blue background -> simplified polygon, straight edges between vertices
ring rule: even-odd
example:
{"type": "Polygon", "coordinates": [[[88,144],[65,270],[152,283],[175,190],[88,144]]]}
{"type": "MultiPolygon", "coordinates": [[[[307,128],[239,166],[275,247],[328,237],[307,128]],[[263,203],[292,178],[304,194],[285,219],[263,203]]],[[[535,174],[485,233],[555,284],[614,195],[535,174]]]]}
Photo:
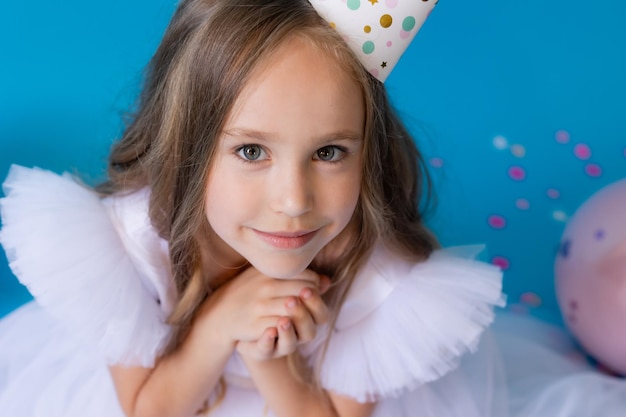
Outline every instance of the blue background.
{"type": "MultiPolygon", "coordinates": [[[[487,243],[486,259],[505,264],[505,286],[511,308],[535,313],[556,321],[560,319],[554,295],[552,264],[566,220],[594,191],[626,175],[626,2],[610,0],[597,3],[579,0],[525,1],[502,0],[470,1],[442,0],[386,83],[394,103],[417,138],[431,165],[439,196],[438,207],[429,220],[444,245],[487,243]],[[505,227],[494,228],[489,217],[500,216],[505,227]],[[577,145],[591,151],[588,156],[574,153],[577,145]],[[512,178],[509,173],[512,167],[525,178],[512,178]],[[597,170],[588,175],[589,163],[597,170]]],[[[29,2],[1,2],[0,8],[0,177],[4,178],[10,164],[34,165],[57,171],[75,171],[94,181],[102,177],[109,145],[120,134],[122,117],[137,93],[142,70],[154,51],[176,4],[162,0],[110,1],[100,4],[66,0],[59,4],[36,0],[29,2]]],[[[16,283],[0,251],[0,316],[29,299],[27,291],[16,283]]]]}

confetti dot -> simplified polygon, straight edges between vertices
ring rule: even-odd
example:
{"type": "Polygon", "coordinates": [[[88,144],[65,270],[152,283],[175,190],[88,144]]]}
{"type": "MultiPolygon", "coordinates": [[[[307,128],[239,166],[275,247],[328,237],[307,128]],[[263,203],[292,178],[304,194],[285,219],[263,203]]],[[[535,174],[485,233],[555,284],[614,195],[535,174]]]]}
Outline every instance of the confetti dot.
{"type": "Polygon", "coordinates": [[[519,166],[513,166],[509,168],[508,173],[509,177],[514,180],[517,181],[521,181],[525,179],[526,177],[526,173],[525,169],[519,166]]]}
{"type": "Polygon", "coordinates": [[[334,22],[329,22],[329,26],[334,29],[336,28],[336,23],[334,22]]]}
{"type": "Polygon", "coordinates": [[[408,16],[403,20],[402,25],[403,30],[407,31],[407,32],[412,30],[415,26],[416,22],[415,18],[412,16],[408,16]]]}
{"type": "Polygon", "coordinates": [[[524,304],[534,307],[539,307],[542,303],[542,301],[540,297],[536,294],[532,292],[525,292],[527,293],[523,293],[520,297],[520,301],[524,304]]]}
{"type": "Polygon", "coordinates": [[[530,208],[530,204],[529,200],[522,198],[518,198],[520,199],[517,199],[515,204],[518,209],[523,210],[527,210],[530,208]]]}
{"type": "Polygon", "coordinates": [[[379,76],[379,70],[376,68],[372,68],[374,69],[370,69],[369,72],[376,78],[380,77],[379,76]]]}
{"type": "Polygon", "coordinates": [[[374,52],[375,46],[374,42],[370,41],[367,41],[363,44],[362,49],[365,54],[370,54],[374,52]]]}
{"type": "Polygon", "coordinates": [[[492,215],[488,217],[488,225],[494,229],[504,229],[506,226],[506,220],[503,216],[497,215],[492,215]]]}
{"type": "Polygon", "coordinates": [[[577,301],[575,300],[570,300],[570,302],[568,304],[570,309],[574,311],[578,310],[579,306],[577,301]]]}
{"type": "Polygon", "coordinates": [[[588,176],[593,177],[600,177],[602,174],[602,169],[599,165],[591,163],[585,166],[585,172],[588,176]]]}
{"type": "Polygon", "coordinates": [[[526,150],[525,149],[522,145],[516,145],[518,144],[511,146],[511,153],[515,156],[519,158],[523,158],[526,154],[526,150]]]}
{"type": "Polygon", "coordinates": [[[553,188],[549,188],[546,192],[546,194],[549,198],[554,199],[558,199],[560,196],[560,191],[556,189],[553,188]]]}
{"type": "Polygon", "coordinates": [[[364,29],[363,29],[365,33],[370,33],[371,31],[371,27],[368,25],[364,26],[364,29]]]}
{"type": "Polygon", "coordinates": [[[393,41],[387,41],[386,45],[387,47],[391,47],[393,43],[391,42],[393,41]]]}
{"type": "Polygon", "coordinates": [[[431,167],[436,168],[440,168],[444,166],[444,162],[442,158],[436,157],[432,157],[434,158],[430,158],[429,163],[431,167]]]}
{"type": "Polygon", "coordinates": [[[392,25],[393,21],[392,17],[388,14],[385,14],[381,16],[380,21],[380,25],[384,28],[388,28],[392,25]]]}
{"type": "Polygon", "coordinates": [[[356,10],[360,8],[361,2],[360,4],[360,0],[348,0],[347,3],[348,8],[352,10],[356,10]]]}
{"type": "Polygon", "coordinates": [[[496,149],[503,150],[507,148],[508,146],[508,142],[506,138],[502,136],[495,136],[493,139],[493,145],[496,149]]]}
{"type": "Polygon", "coordinates": [[[574,148],[574,155],[578,158],[582,160],[586,160],[590,158],[591,156],[591,151],[588,145],[584,144],[576,144],[574,148]]]}
{"type": "Polygon", "coordinates": [[[605,236],[605,234],[604,230],[600,229],[599,229],[595,232],[594,236],[596,240],[602,240],[605,236]]]}
{"type": "Polygon", "coordinates": [[[567,131],[563,130],[558,130],[555,135],[555,139],[558,143],[565,144],[569,143],[570,139],[570,135],[567,131]]]}
{"type": "Polygon", "coordinates": [[[526,315],[530,312],[529,311],[528,307],[524,305],[515,303],[517,304],[511,304],[508,308],[512,313],[522,315],[526,315]]]}
{"type": "Polygon", "coordinates": [[[496,256],[492,258],[491,262],[492,264],[497,266],[503,270],[508,270],[510,267],[510,262],[506,257],[500,256],[496,256]]]}
{"type": "Polygon", "coordinates": [[[553,219],[557,221],[563,222],[567,221],[567,215],[565,212],[558,210],[556,212],[555,210],[552,214],[553,219]]]}
{"type": "Polygon", "coordinates": [[[389,8],[395,8],[397,5],[398,4],[398,0],[386,0],[386,6],[389,8]]]}
{"type": "Polygon", "coordinates": [[[406,39],[410,37],[411,33],[403,30],[401,30],[399,35],[401,39],[406,39]]]}

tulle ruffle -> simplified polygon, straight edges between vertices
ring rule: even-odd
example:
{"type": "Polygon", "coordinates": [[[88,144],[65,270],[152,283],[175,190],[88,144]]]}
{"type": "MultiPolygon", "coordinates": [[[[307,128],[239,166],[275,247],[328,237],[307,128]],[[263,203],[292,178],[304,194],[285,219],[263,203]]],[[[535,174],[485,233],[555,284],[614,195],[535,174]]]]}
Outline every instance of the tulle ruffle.
{"type": "MultiPolygon", "coordinates": [[[[379,247],[366,267],[371,282],[368,288],[380,288],[384,296],[378,296],[380,303],[360,318],[345,317],[343,309],[337,323],[351,323],[346,327],[336,329],[332,334],[321,370],[321,383],[325,388],[363,402],[397,397],[426,383],[437,379],[456,368],[462,355],[475,349],[484,330],[494,319],[494,307],[504,305],[501,289],[502,274],[498,268],[479,262],[450,255],[444,251],[437,251],[426,261],[416,264],[402,260],[379,247]]],[[[355,294],[349,294],[347,305],[352,297],[358,298],[365,290],[357,290],[355,294]]],[[[324,349],[319,346],[313,357],[316,361],[324,349]]],[[[350,315],[358,314],[356,309],[349,309],[350,315]]]]}
{"type": "Polygon", "coordinates": [[[99,352],[107,363],[150,367],[162,349],[169,333],[169,327],[165,323],[165,316],[156,299],[146,289],[118,234],[112,224],[108,212],[97,195],[68,176],[60,176],[48,171],[13,166],[4,184],[6,198],[0,199],[0,212],[3,224],[0,237],[13,271],[20,281],[25,284],[41,306],[62,323],[88,348],[99,352]]]}
{"type": "Polygon", "coordinates": [[[107,368],[99,353],[84,348],[61,322],[51,317],[36,302],[31,302],[11,313],[0,321],[0,416],[12,417],[124,417],[124,413],[119,405],[114,386],[107,368]]]}

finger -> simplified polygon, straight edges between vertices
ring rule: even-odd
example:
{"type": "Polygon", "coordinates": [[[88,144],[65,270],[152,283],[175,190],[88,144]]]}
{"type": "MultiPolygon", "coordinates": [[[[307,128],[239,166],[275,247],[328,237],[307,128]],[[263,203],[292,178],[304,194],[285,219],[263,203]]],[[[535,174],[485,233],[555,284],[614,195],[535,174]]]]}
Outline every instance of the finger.
{"type": "Polygon", "coordinates": [[[313,340],[316,334],[316,324],[311,314],[305,305],[301,302],[299,298],[294,297],[289,299],[285,305],[288,314],[294,326],[298,342],[307,342],[313,340]]]}
{"type": "MultiPolygon", "coordinates": [[[[264,324],[260,329],[263,329],[267,327],[268,320],[277,320],[280,316],[288,315],[286,312],[286,307],[290,300],[297,300],[300,296],[300,292],[296,292],[295,294],[284,297],[280,297],[264,300],[257,305],[251,312],[252,317],[258,318],[253,323],[255,328],[259,329],[259,324],[260,323],[264,324]]],[[[275,326],[275,321],[273,325],[275,326]]]]}
{"type": "Polygon", "coordinates": [[[243,328],[232,334],[232,337],[243,342],[251,342],[260,340],[266,332],[268,328],[275,328],[277,322],[280,317],[285,315],[283,306],[283,310],[277,314],[273,316],[259,317],[249,323],[243,328]]]}
{"type": "Polygon", "coordinates": [[[301,291],[300,295],[300,299],[313,319],[313,321],[316,325],[325,324],[330,318],[330,314],[329,310],[327,306],[324,302],[319,294],[310,288],[306,288],[301,291]]]}
{"type": "Polygon", "coordinates": [[[317,287],[318,287],[320,282],[320,278],[322,275],[310,269],[305,269],[305,270],[293,277],[293,279],[303,280],[315,285],[317,287]]]}
{"type": "Polygon", "coordinates": [[[280,357],[288,355],[296,350],[298,341],[292,321],[286,317],[282,317],[279,321],[277,326],[278,336],[274,353],[274,357],[280,357]]]}
{"type": "Polygon", "coordinates": [[[236,346],[237,352],[243,357],[247,357],[256,360],[266,360],[271,359],[274,355],[275,346],[278,334],[278,332],[275,327],[265,329],[262,336],[257,340],[247,342],[239,341],[236,346]]]}
{"type": "Polygon", "coordinates": [[[331,278],[325,275],[320,275],[319,288],[319,290],[320,294],[324,294],[330,287],[332,283],[331,278]]]}
{"type": "Polygon", "coordinates": [[[269,283],[261,290],[260,295],[265,298],[275,298],[293,296],[298,296],[299,292],[304,288],[311,288],[317,290],[319,286],[317,282],[312,282],[307,280],[297,279],[276,279],[269,283]]]}
{"type": "Polygon", "coordinates": [[[257,342],[258,354],[262,357],[266,358],[270,358],[274,356],[276,348],[277,342],[277,338],[279,333],[275,327],[266,328],[261,337],[257,342]]]}

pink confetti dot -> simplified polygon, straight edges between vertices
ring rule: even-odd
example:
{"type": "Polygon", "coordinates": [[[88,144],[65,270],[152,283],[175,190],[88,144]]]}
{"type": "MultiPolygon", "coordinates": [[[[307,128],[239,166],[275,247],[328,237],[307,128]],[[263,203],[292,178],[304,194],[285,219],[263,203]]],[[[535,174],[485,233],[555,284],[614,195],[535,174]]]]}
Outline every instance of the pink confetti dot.
{"type": "Polygon", "coordinates": [[[516,144],[512,146],[511,147],[511,153],[515,156],[519,158],[522,158],[526,155],[526,151],[525,147],[521,145],[516,144]]]}
{"type": "Polygon", "coordinates": [[[521,210],[527,210],[530,208],[530,204],[529,200],[522,198],[520,198],[516,200],[516,207],[521,210]]]}
{"type": "Polygon", "coordinates": [[[488,222],[489,226],[495,229],[502,229],[506,227],[506,220],[503,216],[497,215],[492,215],[488,217],[488,222]]]}
{"type": "Polygon", "coordinates": [[[444,162],[442,158],[436,157],[434,157],[429,160],[429,164],[434,168],[440,168],[444,166],[444,162]]]}
{"type": "Polygon", "coordinates": [[[527,315],[529,314],[529,310],[527,306],[520,304],[511,304],[508,308],[512,313],[520,315],[527,315]]]}
{"type": "Polygon", "coordinates": [[[552,199],[558,199],[560,196],[560,191],[556,189],[552,188],[551,188],[546,191],[547,196],[552,199]]]}
{"type": "Polygon", "coordinates": [[[393,41],[387,41],[386,45],[387,47],[391,47],[393,43],[391,42],[393,41]]]}
{"type": "Polygon", "coordinates": [[[391,8],[395,8],[398,4],[398,0],[386,0],[385,2],[387,7],[391,8]]]}
{"type": "Polygon", "coordinates": [[[578,158],[582,160],[586,160],[590,158],[591,156],[591,151],[588,145],[584,144],[577,144],[574,148],[574,155],[578,158]]]}
{"type": "Polygon", "coordinates": [[[591,163],[585,166],[585,172],[588,176],[593,177],[600,177],[602,174],[602,169],[599,165],[591,163]]]}
{"type": "Polygon", "coordinates": [[[555,138],[558,143],[565,144],[569,143],[570,139],[570,135],[567,131],[563,130],[556,131],[555,138]]]}
{"type": "Polygon", "coordinates": [[[497,266],[503,270],[508,270],[510,267],[510,261],[506,258],[502,256],[496,256],[492,258],[491,262],[492,264],[497,266]]]}
{"type": "Polygon", "coordinates": [[[525,169],[519,166],[513,166],[509,168],[508,173],[509,177],[514,180],[519,181],[523,181],[526,177],[526,173],[525,169]]]}
{"type": "Polygon", "coordinates": [[[376,78],[378,78],[379,74],[379,72],[377,68],[372,68],[374,69],[370,69],[369,72],[376,78]]]}
{"type": "Polygon", "coordinates": [[[526,292],[520,296],[520,301],[524,304],[534,307],[539,307],[542,303],[542,301],[540,297],[536,294],[532,292],[526,292]]]}
{"type": "Polygon", "coordinates": [[[403,30],[401,30],[399,35],[401,39],[408,39],[411,34],[410,32],[403,30]]]}

